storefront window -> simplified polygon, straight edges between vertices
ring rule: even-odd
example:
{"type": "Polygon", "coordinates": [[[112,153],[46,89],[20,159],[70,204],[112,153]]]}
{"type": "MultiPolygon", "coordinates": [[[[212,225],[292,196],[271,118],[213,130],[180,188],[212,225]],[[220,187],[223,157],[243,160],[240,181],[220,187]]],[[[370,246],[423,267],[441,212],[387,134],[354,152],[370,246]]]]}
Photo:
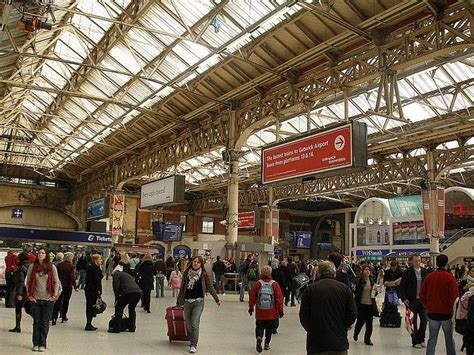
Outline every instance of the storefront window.
{"type": "Polygon", "coordinates": [[[358,246],[374,246],[389,245],[389,233],[390,225],[369,225],[367,226],[358,226],[357,231],[358,246]]]}

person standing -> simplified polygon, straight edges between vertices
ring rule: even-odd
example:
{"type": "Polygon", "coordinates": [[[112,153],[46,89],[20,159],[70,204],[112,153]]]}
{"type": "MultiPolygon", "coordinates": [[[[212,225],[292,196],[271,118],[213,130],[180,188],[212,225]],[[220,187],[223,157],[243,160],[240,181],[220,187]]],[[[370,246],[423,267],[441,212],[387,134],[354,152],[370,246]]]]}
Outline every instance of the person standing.
{"type": "Polygon", "coordinates": [[[166,263],[166,277],[169,284],[171,272],[175,269],[175,263],[173,258],[170,254],[166,260],[165,265],[166,263]]]}
{"type": "Polygon", "coordinates": [[[197,351],[197,347],[199,336],[199,330],[200,320],[204,307],[204,298],[208,290],[219,307],[220,305],[220,301],[207,273],[204,269],[204,263],[201,256],[196,256],[192,258],[191,265],[183,274],[183,279],[179,294],[178,293],[177,304],[179,306],[184,306],[184,316],[188,332],[190,336],[190,353],[194,353],[197,351]]]}
{"type": "Polygon", "coordinates": [[[9,330],[9,332],[14,332],[21,333],[21,329],[22,309],[25,305],[27,301],[27,289],[25,286],[25,281],[27,276],[27,272],[30,264],[27,252],[21,252],[18,257],[18,266],[16,271],[13,276],[14,289],[15,295],[15,319],[16,323],[15,327],[9,330]]]}
{"type": "Polygon", "coordinates": [[[248,313],[249,313],[251,317],[255,308],[256,330],[255,328],[256,340],[256,349],[258,353],[262,353],[262,342],[265,332],[264,349],[266,350],[270,350],[270,344],[272,335],[277,326],[278,319],[283,317],[283,297],[280,287],[276,281],[272,279],[272,268],[266,265],[261,268],[261,278],[253,286],[250,292],[248,313]]]}
{"type": "Polygon", "coordinates": [[[154,279],[156,272],[154,268],[152,256],[148,253],[146,253],[143,258],[140,266],[137,271],[136,277],[139,281],[139,285],[142,291],[142,295],[143,299],[142,305],[144,309],[147,313],[151,313],[150,307],[151,297],[151,292],[153,289],[154,284],[154,279]]]}
{"type": "Polygon", "coordinates": [[[93,307],[102,293],[102,284],[101,284],[103,276],[100,268],[103,262],[101,254],[94,254],[91,256],[92,264],[88,267],[86,275],[85,295],[86,297],[86,318],[87,322],[85,328],[86,331],[94,331],[98,329],[92,325],[92,320],[96,315],[93,307]]]}
{"type": "Polygon", "coordinates": [[[64,256],[64,260],[57,266],[58,274],[62,287],[62,292],[59,298],[56,302],[53,310],[52,325],[55,325],[59,314],[61,315],[61,322],[64,323],[68,321],[67,314],[69,308],[69,304],[73,289],[78,293],[78,288],[76,283],[75,268],[72,262],[73,258],[73,253],[66,253],[64,256]]]}
{"type": "Polygon", "coordinates": [[[347,331],[355,321],[357,312],[352,292],[347,286],[340,282],[335,280],[336,270],[335,265],[329,261],[324,261],[318,264],[318,268],[320,277],[316,282],[308,285],[302,296],[301,304],[299,314],[300,323],[307,332],[306,345],[307,355],[325,354],[338,355],[346,355],[349,348],[349,343],[347,337],[347,331]]]}
{"type": "Polygon", "coordinates": [[[259,268],[258,261],[256,256],[252,256],[252,261],[249,266],[247,272],[247,279],[249,294],[250,296],[250,291],[253,287],[254,283],[258,281],[260,277],[259,274],[259,268]]]}
{"type": "Polygon", "coordinates": [[[400,285],[400,297],[405,306],[411,310],[414,314],[414,332],[412,336],[412,346],[416,348],[425,348],[425,335],[427,323],[426,309],[424,308],[419,299],[419,295],[422,283],[427,274],[426,270],[421,267],[421,255],[416,253],[410,257],[411,266],[407,268],[403,274],[400,285]],[[419,319],[419,325],[418,322],[418,317],[419,319]]]}
{"type": "Polygon", "coordinates": [[[216,261],[213,265],[212,270],[214,272],[216,283],[216,290],[218,295],[220,293],[225,294],[224,289],[224,275],[227,270],[227,269],[224,263],[220,258],[220,256],[216,256],[216,261]]]}
{"type": "Polygon", "coordinates": [[[135,332],[136,328],[136,313],[135,309],[141,298],[141,290],[135,281],[134,277],[128,273],[123,271],[123,266],[118,265],[112,274],[113,282],[113,289],[115,297],[115,309],[113,325],[108,331],[110,333],[120,333],[120,326],[124,309],[128,304],[129,323],[129,332],[135,332]]]}
{"type": "Polygon", "coordinates": [[[47,337],[49,330],[49,323],[52,314],[54,303],[58,298],[59,293],[60,283],[56,267],[50,262],[48,251],[44,248],[39,248],[37,258],[34,264],[30,265],[27,272],[27,285],[28,299],[31,303],[31,311],[33,318],[33,334],[32,338],[33,344],[33,351],[45,352],[47,344],[47,337]]]}
{"type": "Polygon", "coordinates": [[[7,253],[7,255],[5,258],[5,272],[6,288],[5,303],[7,308],[11,308],[15,307],[15,298],[14,283],[13,278],[18,266],[18,256],[15,251],[10,249],[7,253]]]}
{"type": "Polygon", "coordinates": [[[373,297],[374,280],[371,276],[371,268],[366,264],[362,269],[360,277],[354,280],[356,286],[355,293],[355,300],[357,307],[357,321],[356,323],[353,337],[354,341],[358,341],[358,336],[365,323],[366,330],[365,328],[364,342],[366,345],[373,346],[371,339],[373,325],[374,307],[376,307],[375,300],[373,297]]]}
{"type": "Polygon", "coordinates": [[[86,284],[86,273],[88,265],[87,262],[85,255],[81,253],[80,256],[77,261],[76,268],[77,271],[79,276],[79,288],[83,290],[86,284]]]}
{"type": "Polygon", "coordinates": [[[164,288],[165,284],[164,280],[166,275],[167,268],[166,270],[166,265],[163,259],[163,255],[158,255],[158,257],[156,261],[155,262],[154,267],[156,274],[156,280],[155,278],[156,286],[156,298],[157,298],[161,295],[162,299],[164,296],[164,288]]]}
{"type": "Polygon", "coordinates": [[[336,252],[333,252],[328,255],[328,260],[334,263],[335,266],[337,271],[336,272],[336,280],[345,284],[350,288],[351,288],[351,279],[348,273],[345,272],[339,269],[343,259],[342,255],[336,252]]]}
{"type": "Polygon", "coordinates": [[[251,254],[249,254],[246,259],[242,261],[239,267],[239,271],[241,279],[240,295],[239,300],[240,298],[240,302],[244,302],[244,297],[246,288],[248,287],[247,272],[249,267],[251,263],[251,254]]]}
{"type": "Polygon", "coordinates": [[[436,263],[437,269],[428,275],[426,277],[422,284],[420,292],[419,299],[422,304],[427,310],[429,329],[429,337],[426,351],[426,355],[434,355],[440,327],[442,327],[445,339],[446,349],[447,355],[455,355],[456,353],[453,335],[453,323],[452,319],[454,302],[459,295],[457,283],[453,275],[447,271],[448,263],[448,256],[441,254],[436,257],[436,263]]]}
{"type": "Polygon", "coordinates": [[[106,268],[105,266],[106,272],[106,280],[108,280],[111,275],[114,268],[113,263],[114,265],[114,256],[110,255],[106,262],[106,268]]]}
{"type": "MultiPolygon", "coordinates": [[[[272,273],[271,274],[273,280],[277,282],[280,287],[281,292],[282,294],[282,298],[285,294],[286,286],[286,278],[284,273],[280,267],[279,266],[279,260],[275,258],[273,258],[271,262],[272,273]]],[[[275,327],[273,330],[273,334],[277,334],[279,325],[279,318],[277,318],[275,322],[275,327]]]]}
{"type": "MultiPolygon", "coordinates": [[[[288,279],[289,277],[288,284],[289,299],[291,294],[291,307],[292,307],[296,306],[295,301],[295,296],[297,292],[297,290],[293,288],[292,283],[293,278],[295,277],[298,272],[298,270],[297,266],[294,262],[292,257],[289,257],[288,260],[287,268],[288,272],[288,279]]],[[[287,306],[288,302],[286,299],[285,306],[287,306]]]]}

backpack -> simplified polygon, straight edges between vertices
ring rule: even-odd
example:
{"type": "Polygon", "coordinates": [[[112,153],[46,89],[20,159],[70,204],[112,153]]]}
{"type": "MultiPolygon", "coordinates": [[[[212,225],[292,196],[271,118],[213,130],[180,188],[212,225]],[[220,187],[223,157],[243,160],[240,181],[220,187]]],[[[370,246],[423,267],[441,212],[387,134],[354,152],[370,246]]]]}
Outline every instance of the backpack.
{"type": "Polygon", "coordinates": [[[275,281],[271,280],[268,282],[262,281],[264,280],[259,280],[261,286],[259,290],[258,295],[257,308],[267,310],[269,309],[273,309],[274,305],[274,291],[272,286],[275,281]]]}
{"type": "Polygon", "coordinates": [[[458,297],[454,303],[455,331],[459,334],[464,335],[467,333],[468,327],[467,314],[468,316],[468,307],[470,298],[474,295],[474,291],[467,291],[462,297],[458,297]]]}
{"type": "Polygon", "coordinates": [[[249,281],[253,281],[257,280],[258,276],[257,267],[249,267],[248,269],[247,278],[249,281]]]}

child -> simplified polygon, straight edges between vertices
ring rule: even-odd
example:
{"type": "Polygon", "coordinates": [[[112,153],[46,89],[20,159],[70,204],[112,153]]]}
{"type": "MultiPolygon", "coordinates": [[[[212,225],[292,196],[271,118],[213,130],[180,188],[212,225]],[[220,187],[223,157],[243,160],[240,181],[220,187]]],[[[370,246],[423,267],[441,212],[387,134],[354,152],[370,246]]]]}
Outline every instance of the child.
{"type": "Polygon", "coordinates": [[[255,315],[256,321],[256,349],[258,353],[262,352],[262,341],[264,333],[265,332],[264,350],[270,350],[270,343],[272,334],[277,327],[278,319],[283,317],[283,298],[281,289],[277,282],[271,279],[272,271],[271,267],[266,265],[262,267],[260,273],[262,278],[255,282],[250,292],[249,305],[248,313],[252,316],[255,307],[256,311],[255,315]]]}
{"type": "Polygon", "coordinates": [[[178,266],[175,266],[175,269],[171,272],[170,277],[170,279],[168,285],[169,287],[171,284],[173,297],[177,297],[179,293],[181,285],[182,279],[182,275],[178,268],[178,266]]]}

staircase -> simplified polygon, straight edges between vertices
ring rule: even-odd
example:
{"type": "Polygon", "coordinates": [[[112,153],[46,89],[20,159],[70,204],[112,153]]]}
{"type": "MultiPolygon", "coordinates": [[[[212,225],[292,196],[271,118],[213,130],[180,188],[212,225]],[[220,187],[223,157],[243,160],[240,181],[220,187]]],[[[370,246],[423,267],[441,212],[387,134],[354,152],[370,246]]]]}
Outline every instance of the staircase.
{"type": "Polygon", "coordinates": [[[474,258],[474,229],[466,229],[460,230],[456,232],[445,240],[440,246],[440,252],[448,256],[450,265],[464,263],[464,258],[474,258]]]}

